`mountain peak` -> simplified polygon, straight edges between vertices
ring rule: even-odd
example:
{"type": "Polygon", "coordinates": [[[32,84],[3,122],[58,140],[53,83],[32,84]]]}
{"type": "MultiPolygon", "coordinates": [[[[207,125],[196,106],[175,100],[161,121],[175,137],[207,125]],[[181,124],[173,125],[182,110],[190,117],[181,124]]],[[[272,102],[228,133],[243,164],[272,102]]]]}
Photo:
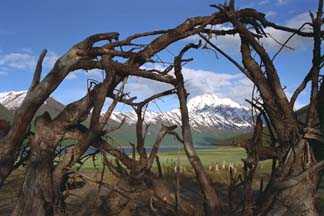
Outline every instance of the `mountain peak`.
{"type": "Polygon", "coordinates": [[[21,91],[16,91],[0,92],[0,104],[1,104],[6,107],[6,108],[10,110],[14,110],[18,108],[20,106],[24,99],[27,93],[27,91],[25,90],[21,91]]]}
{"type": "MultiPolygon", "coordinates": [[[[249,109],[241,105],[229,98],[221,98],[216,95],[212,94],[205,94],[191,98],[188,102],[188,108],[191,127],[199,131],[200,128],[227,129],[232,129],[237,130],[250,128],[251,126],[250,122],[251,118],[249,109]]],[[[157,124],[163,122],[180,125],[181,123],[181,118],[179,108],[176,108],[170,111],[162,112],[147,111],[145,114],[145,122],[148,123],[157,124]]],[[[137,119],[135,112],[129,112],[123,113],[114,111],[112,119],[119,122],[126,116],[126,122],[130,125],[135,124],[137,119]]]]}
{"type": "MultiPolygon", "coordinates": [[[[27,93],[26,89],[22,91],[16,91],[0,92],[0,104],[10,111],[14,111],[18,109],[21,105],[23,101],[27,94],[27,93]]],[[[50,113],[52,116],[56,116],[59,113],[64,109],[64,105],[57,101],[53,98],[49,97],[39,109],[36,113],[40,114],[46,111],[50,113]]]]}
{"type": "Polygon", "coordinates": [[[188,102],[188,108],[190,112],[194,112],[197,111],[205,109],[203,108],[213,107],[217,107],[221,106],[233,108],[242,109],[248,109],[229,98],[222,98],[214,94],[209,93],[201,95],[191,98],[188,102]]]}

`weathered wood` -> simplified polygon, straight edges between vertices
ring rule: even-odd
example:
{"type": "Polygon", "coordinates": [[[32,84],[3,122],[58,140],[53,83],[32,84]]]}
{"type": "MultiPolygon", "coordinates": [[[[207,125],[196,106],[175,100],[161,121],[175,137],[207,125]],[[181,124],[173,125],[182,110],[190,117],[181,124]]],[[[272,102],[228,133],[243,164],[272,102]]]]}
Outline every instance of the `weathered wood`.
{"type": "Polygon", "coordinates": [[[198,156],[193,144],[191,128],[189,121],[189,114],[187,106],[187,98],[188,94],[185,88],[183,75],[182,72],[182,58],[185,52],[191,48],[198,48],[196,45],[190,44],[183,49],[181,51],[179,55],[175,57],[174,62],[174,66],[175,74],[177,81],[176,87],[177,91],[177,95],[179,100],[181,116],[181,123],[183,143],[186,154],[195,172],[203,194],[204,194],[206,206],[205,210],[206,215],[216,216],[217,215],[221,215],[221,203],[215,190],[212,185],[211,181],[208,176],[199,157],[198,156]]]}

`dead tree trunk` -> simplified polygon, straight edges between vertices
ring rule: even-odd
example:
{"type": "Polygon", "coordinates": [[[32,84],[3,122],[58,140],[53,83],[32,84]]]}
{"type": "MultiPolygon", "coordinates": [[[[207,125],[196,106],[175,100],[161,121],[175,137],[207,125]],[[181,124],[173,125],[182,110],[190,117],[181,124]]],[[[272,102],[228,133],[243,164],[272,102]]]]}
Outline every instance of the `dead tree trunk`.
{"type": "MultiPolygon", "coordinates": [[[[315,197],[317,181],[317,170],[313,168],[316,164],[306,133],[302,129],[295,117],[293,108],[295,100],[297,96],[293,96],[291,101],[289,101],[283,89],[276,69],[271,58],[256,38],[257,36],[248,29],[247,25],[251,25],[256,31],[259,37],[265,35],[262,24],[265,22],[247,22],[237,16],[234,6],[234,1],[230,1],[231,4],[218,7],[225,15],[233,25],[239,34],[241,41],[241,48],[242,60],[245,68],[240,70],[255,84],[259,91],[263,102],[261,104],[268,115],[277,137],[274,147],[279,148],[277,155],[278,165],[274,168],[272,177],[265,191],[260,197],[256,210],[259,215],[318,215],[315,205],[315,197]],[[251,55],[252,48],[260,58],[264,67],[261,67],[251,55]]],[[[316,116],[314,110],[316,104],[318,92],[318,82],[319,68],[321,31],[320,31],[323,1],[320,0],[317,18],[313,19],[314,33],[313,32],[314,40],[313,65],[311,71],[310,79],[312,83],[311,106],[308,112],[307,126],[306,130],[313,128],[316,121],[316,116]]],[[[297,94],[301,93],[299,89],[297,94]]]]}
{"type": "Polygon", "coordinates": [[[186,51],[192,48],[199,48],[195,45],[189,44],[182,50],[179,56],[175,57],[174,62],[174,66],[175,74],[177,81],[176,88],[180,106],[182,129],[182,133],[184,148],[187,156],[191,164],[194,169],[199,183],[203,194],[205,198],[205,202],[206,206],[205,210],[207,215],[211,215],[215,216],[217,215],[221,215],[221,204],[219,199],[216,193],[211,181],[208,176],[200,159],[197,154],[193,143],[190,123],[189,122],[189,115],[187,105],[187,98],[188,94],[186,90],[184,85],[184,81],[182,73],[182,58],[186,51]]]}
{"type": "MultiPolygon", "coordinates": [[[[35,133],[30,142],[31,152],[27,167],[23,186],[20,198],[12,215],[34,215],[38,216],[45,215],[59,215],[64,213],[64,205],[62,196],[63,194],[61,180],[65,172],[60,172],[62,176],[57,175],[54,171],[57,169],[54,165],[55,151],[58,145],[70,128],[74,128],[78,124],[86,119],[90,110],[94,105],[93,115],[95,118],[92,125],[98,125],[101,109],[107,95],[107,91],[115,84],[114,76],[110,75],[109,77],[89,91],[87,95],[81,99],[68,105],[57,117],[52,120],[47,112],[43,115],[37,118],[35,124],[36,128],[35,133]],[[96,107],[98,102],[101,107],[96,107]]],[[[86,151],[90,144],[84,145],[81,142],[79,150],[75,152],[76,156],[75,161],[86,151]]],[[[90,131],[82,142],[86,142],[89,138],[95,138],[90,131]]],[[[68,155],[73,162],[73,155],[68,155]]],[[[61,163],[65,162],[64,159],[61,163]]]]}
{"type": "MultiPolygon", "coordinates": [[[[321,136],[322,142],[323,144],[324,142],[324,78],[322,78],[322,81],[319,93],[318,99],[317,110],[319,118],[320,127],[322,138],[321,136]]],[[[322,159],[323,161],[324,157],[321,157],[321,161],[322,159]]]]}
{"type": "Polygon", "coordinates": [[[52,174],[53,168],[53,161],[55,154],[54,150],[51,146],[55,138],[51,136],[47,132],[52,129],[48,127],[50,120],[48,113],[46,113],[36,120],[36,135],[30,140],[31,154],[27,165],[25,179],[17,204],[11,216],[23,216],[36,215],[34,216],[54,215],[55,209],[55,194],[53,188],[53,178],[52,174]]]}

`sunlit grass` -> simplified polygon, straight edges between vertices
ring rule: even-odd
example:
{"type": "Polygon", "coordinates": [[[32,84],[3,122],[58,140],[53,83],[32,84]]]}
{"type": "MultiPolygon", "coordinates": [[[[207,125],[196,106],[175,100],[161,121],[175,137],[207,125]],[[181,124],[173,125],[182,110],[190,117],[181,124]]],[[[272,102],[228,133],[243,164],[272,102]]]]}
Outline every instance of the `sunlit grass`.
{"type": "MultiPolygon", "coordinates": [[[[246,156],[245,150],[243,148],[235,147],[213,147],[215,148],[203,149],[198,149],[197,152],[204,166],[212,180],[218,182],[227,183],[230,178],[229,170],[232,169],[235,175],[238,175],[242,173],[243,165],[242,158],[243,160],[246,156]]],[[[173,174],[175,166],[179,163],[181,173],[187,176],[194,177],[194,171],[188,160],[186,155],[184,151],[180,149],[179,151],[163,152],[159,152],[159,157],[162,167],[163,171],[167,176],[173,174]]],[[[100,171],[102,168],[102,158],[99,154],[95,157],[91,157],[86,160],[81,166],[81,170],[86,171],[100,171]]],[[[271,168],[271,160],[260,162],[257,170],[257,174],[260,178],[265,176],[265,178],[269,175],[271,168]]],[[[156,165],[152,168],[156,170],[156,165]]],[[[108,158],[113,159],[112,156],[108,158]]]]}
{"type": "MultiPolygon", "coordinates": [[[[233,147],[216,147],[214,148],[202,149],[198,149],[197,152],[204,166],[213,165],[216,163],[231,163],[235,164],[242,163],[242,159],[246,157],[245,151],[243,148],[233,147]]],[[[181,166],[190,166],[190,164],[184,151],[185,150],[178,150],[180,151],[161,152],[158,154],[162,165],[166,166],[174,164],[179,158],[181,166]]],[[[99,153],[96,157],[91,157],[86,160],[82,166],[82,169],[93,169],[102,167],[102,159],[99,153]]]]}

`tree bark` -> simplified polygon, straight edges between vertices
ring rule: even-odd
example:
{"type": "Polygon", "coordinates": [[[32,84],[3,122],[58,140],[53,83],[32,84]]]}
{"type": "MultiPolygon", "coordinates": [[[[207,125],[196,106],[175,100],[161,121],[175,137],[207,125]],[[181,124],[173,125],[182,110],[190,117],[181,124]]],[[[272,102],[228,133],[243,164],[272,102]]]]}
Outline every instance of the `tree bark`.
{"type": "Polygon", "coordinates": [[[199,183],[203,194],[204,194],[205,202],[206,208],[205,206],[206,215],[214,216],[221,215],[221,204],[217,194],[215,190],[212,185],[212,183],[208,176],[200,159],[198,156],[193,143],[190,123],[189,122],[189,115],[187,105],[187,98],[188,94],[185,88],[183,76],[181,71],[182,69],[181,65],[182,61],[182,56],[187,49],[191,48],[192,44],[183,49],[180,55],[175,58],[174,62],[175,70],[175,74],[177,81],[176,90],[177,88],[177,95],[179,100],[181,116],[183,142],[185,151],[190,163],[194,169],[199,183]]]}
{"type": "Polygon", "coordinates": [[[318,209],[316,209],[316,197],[317,183],[318,179],[316,170],[312,170],[311,172],[307,172],[308,169],[312,169],[316,162],[307,140],[301,139],[293,150],[291,149],[286,161],[282,165],[281,169],[278,169],[275,174],[275,178],[270,183],[262,196],[264,199],[258,204],[259,208],[258,211],[260,215],[287,215],[314,216],[318,215],[318,209]]]}
{"type": "Polygon", "coordinates": [[[53,143],[56,143],[56,138],[54,134],[48,132],[53,129],[48,126],[50,120],[49,114],[46,113],[38,118],[36,124],[36,133],[30,142],[31,152],[30,158],[27,165],[23,187],[15,208],[11,216],[43,216],[47,215],[51,216],[57,214],[56,210],[60,211],[59,208],[55,208],[56,204],[56,196],[53,187],[53,178],[52,173],[54,164],[53,163],[55,155],[53,143]]]}

